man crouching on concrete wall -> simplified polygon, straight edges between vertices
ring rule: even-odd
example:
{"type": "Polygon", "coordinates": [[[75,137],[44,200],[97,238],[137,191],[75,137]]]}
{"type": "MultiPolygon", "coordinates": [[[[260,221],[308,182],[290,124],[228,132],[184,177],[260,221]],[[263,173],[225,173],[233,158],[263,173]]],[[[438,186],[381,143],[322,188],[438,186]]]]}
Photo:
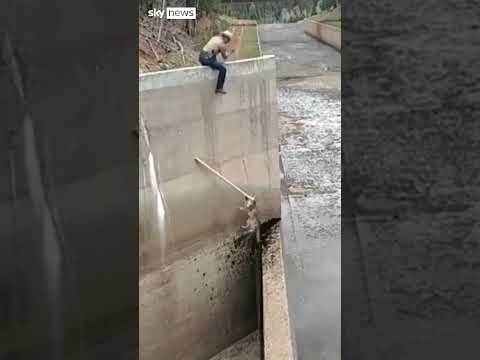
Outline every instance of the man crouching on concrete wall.
{"type": "Polygon", "coordinates": [[[225,80],[226,73],[226,69],[224,65],[217,61],[217,56],[219,52],[225,60],[235,51],[232,51],[228,56],[226,46],[231,40],[233,35],[229,30],[224,31],[217,35],[212,37],[203,48],[200,54],[199,58],[199,62],[203,65],[219,71],[215,93],[220,94],[226,94],[223,88],[225,80]]]}

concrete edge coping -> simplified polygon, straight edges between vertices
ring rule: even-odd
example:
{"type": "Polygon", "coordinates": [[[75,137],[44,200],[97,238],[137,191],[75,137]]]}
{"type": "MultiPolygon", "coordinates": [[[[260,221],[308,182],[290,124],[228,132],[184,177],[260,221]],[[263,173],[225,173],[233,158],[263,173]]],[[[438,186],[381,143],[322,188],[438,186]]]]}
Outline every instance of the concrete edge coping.
{"type": "MultiPolygon", "coordinates": [[[[139,74],[139,92],[168,87],[173,86],[179,86],[204,80],[216,80],[218,73],[205,66],[200,65],[198,66],[189,67],[139,74]]],[[[275,71],[275,55],[264,55],[256,58],[234,60],[236,61],[224,62],[228,70],[227,76],[243,76],[270,70],[275,71]]]]}
{"type": "MultiPolygon", "coordinates": [[[[165,74],[178,72],[182,72],[190,70],[201,69],[205,68],[205,66],[199,65],[198,66],[186,67],[167,70],[163,70],[159,71],[145,73],[139,74],[139,78],[144,78],[157,75],[160,74],[165,74]]],[[[242,59],[226,62],[224,63],[227,65],[232,65],[241,63],[252,62],[262,60],[266,60],[275,58],[275,55],[263,55],[263,56],[252,58],[246,59],[242,59]]]]}

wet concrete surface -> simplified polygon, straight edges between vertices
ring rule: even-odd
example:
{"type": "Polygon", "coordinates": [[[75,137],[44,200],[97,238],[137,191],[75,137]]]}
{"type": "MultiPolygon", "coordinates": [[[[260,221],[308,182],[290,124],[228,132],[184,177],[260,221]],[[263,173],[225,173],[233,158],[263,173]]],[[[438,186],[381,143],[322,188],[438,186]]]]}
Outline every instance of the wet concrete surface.
{"type": "Polygon", "coordinates": [[[340,359],[341,267],[340,215],[341,193],[341,147],[340,54],[335,50],[303,34],[303,23],[289,24],[261,25],[259,31],[264,54],[273,54],[277,56],[278,104],[280,115],[280,151],[283,170],[282,191],[282,240],[284,245],[287,288],[298,358],[302,360],[340,359]]]}
{"type": "Polygon", "coordinates": [[[259,26],[259,35],[262,46],[262,50],[264,54],[275,54],[277,61],[277,76],[279,79],[322,76],[329,72],[337,72],[341,71],[340,55],[338,51],[318,41],[313,39],[304,33],[304,26],[303,22],[291,24],[267,24],[259,26]]]}
{"type": "Polygon", "coordinates": [[[281,244],[281,222],[278,222],[262,234],[263,251],[262,254],[263,296],[264,340],[264,354],[266,360],[291,360],[295,359],[295,342],[292,335],[292,329],[287,296],[283,250],[281,244]]]}
{"type": "MultiPolygon", "coordinates": [[[[343,75],[345,87],[342,91],[349,98],[343,105],[343,154],[347,172],[345,178],[350,184],[356,205],[355,211],[360,251],[363,255],[365,292],[369,297],[369,320],[363,322],[361,328],[350,328],[354,346],[343,347],[355,352],[343,358],[376,360],[477,358],[480,329],[480,242],[480,179],[478,175],[480,127],[477,120],[480,114],[480,73],[478,55],[470,56],[470,49],[478,49],[478,31],[480,20],[478,4],[468,1],[435,3],[435,6],[409,7],[404,1],[377,2],[376,12],[360,3],[353,4],[354,23],[344,37],[350,44],[342,49],[345,63],[343,75]],[[412,200],[409,206],[400,206],[408,197],[412,200]],[[388,11],[388,18],[375,15],[388,11]],[[465,20],[452,23],[453,18],[465,20]],[[450,51],[443,52],[447,43],[450,51]]],[[[350,317],[361,309],[355,304],[361,292],[353,287],[355,272],[342,260],[342,285],[347,292],[343,291],[343,319],[354,325],[360,322],[350,317]]],[[[352,247],[342,232],[342,256],[347,255],[346,246],[352,247]]]]}
{"type": "Polygon", "coordinates": [[[238,341],[220,353],[211,358],[210,360],[256,360],[260,358],[260,349],[259,344],[258,331],[255,331],[238,341]]]}

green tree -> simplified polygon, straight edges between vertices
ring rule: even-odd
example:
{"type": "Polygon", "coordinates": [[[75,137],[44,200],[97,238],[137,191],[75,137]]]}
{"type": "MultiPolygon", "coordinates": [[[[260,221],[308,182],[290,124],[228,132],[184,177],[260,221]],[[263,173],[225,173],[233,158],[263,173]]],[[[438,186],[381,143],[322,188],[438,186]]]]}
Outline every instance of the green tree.
{"type": "Polygon", "coordinates": [[[200,12],[200,17],[203,12],[207,14],[214,13],[218,12],[221,6],[221,0],[197,0],[197,12],[200,12]]]}

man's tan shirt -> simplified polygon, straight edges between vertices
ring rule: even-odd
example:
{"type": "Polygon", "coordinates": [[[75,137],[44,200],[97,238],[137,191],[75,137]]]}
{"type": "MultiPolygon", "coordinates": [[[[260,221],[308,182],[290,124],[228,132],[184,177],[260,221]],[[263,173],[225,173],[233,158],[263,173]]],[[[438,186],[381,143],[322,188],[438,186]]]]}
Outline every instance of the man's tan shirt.
{"type": "Polygon", "coordinates": [[[202,50],[209,53],[213,55],[217,55],[219,52],[224,53],[226,49],[226,45],[222,37],[218,35],[216,35],[211,38],[203,48],[202,50]]]}

